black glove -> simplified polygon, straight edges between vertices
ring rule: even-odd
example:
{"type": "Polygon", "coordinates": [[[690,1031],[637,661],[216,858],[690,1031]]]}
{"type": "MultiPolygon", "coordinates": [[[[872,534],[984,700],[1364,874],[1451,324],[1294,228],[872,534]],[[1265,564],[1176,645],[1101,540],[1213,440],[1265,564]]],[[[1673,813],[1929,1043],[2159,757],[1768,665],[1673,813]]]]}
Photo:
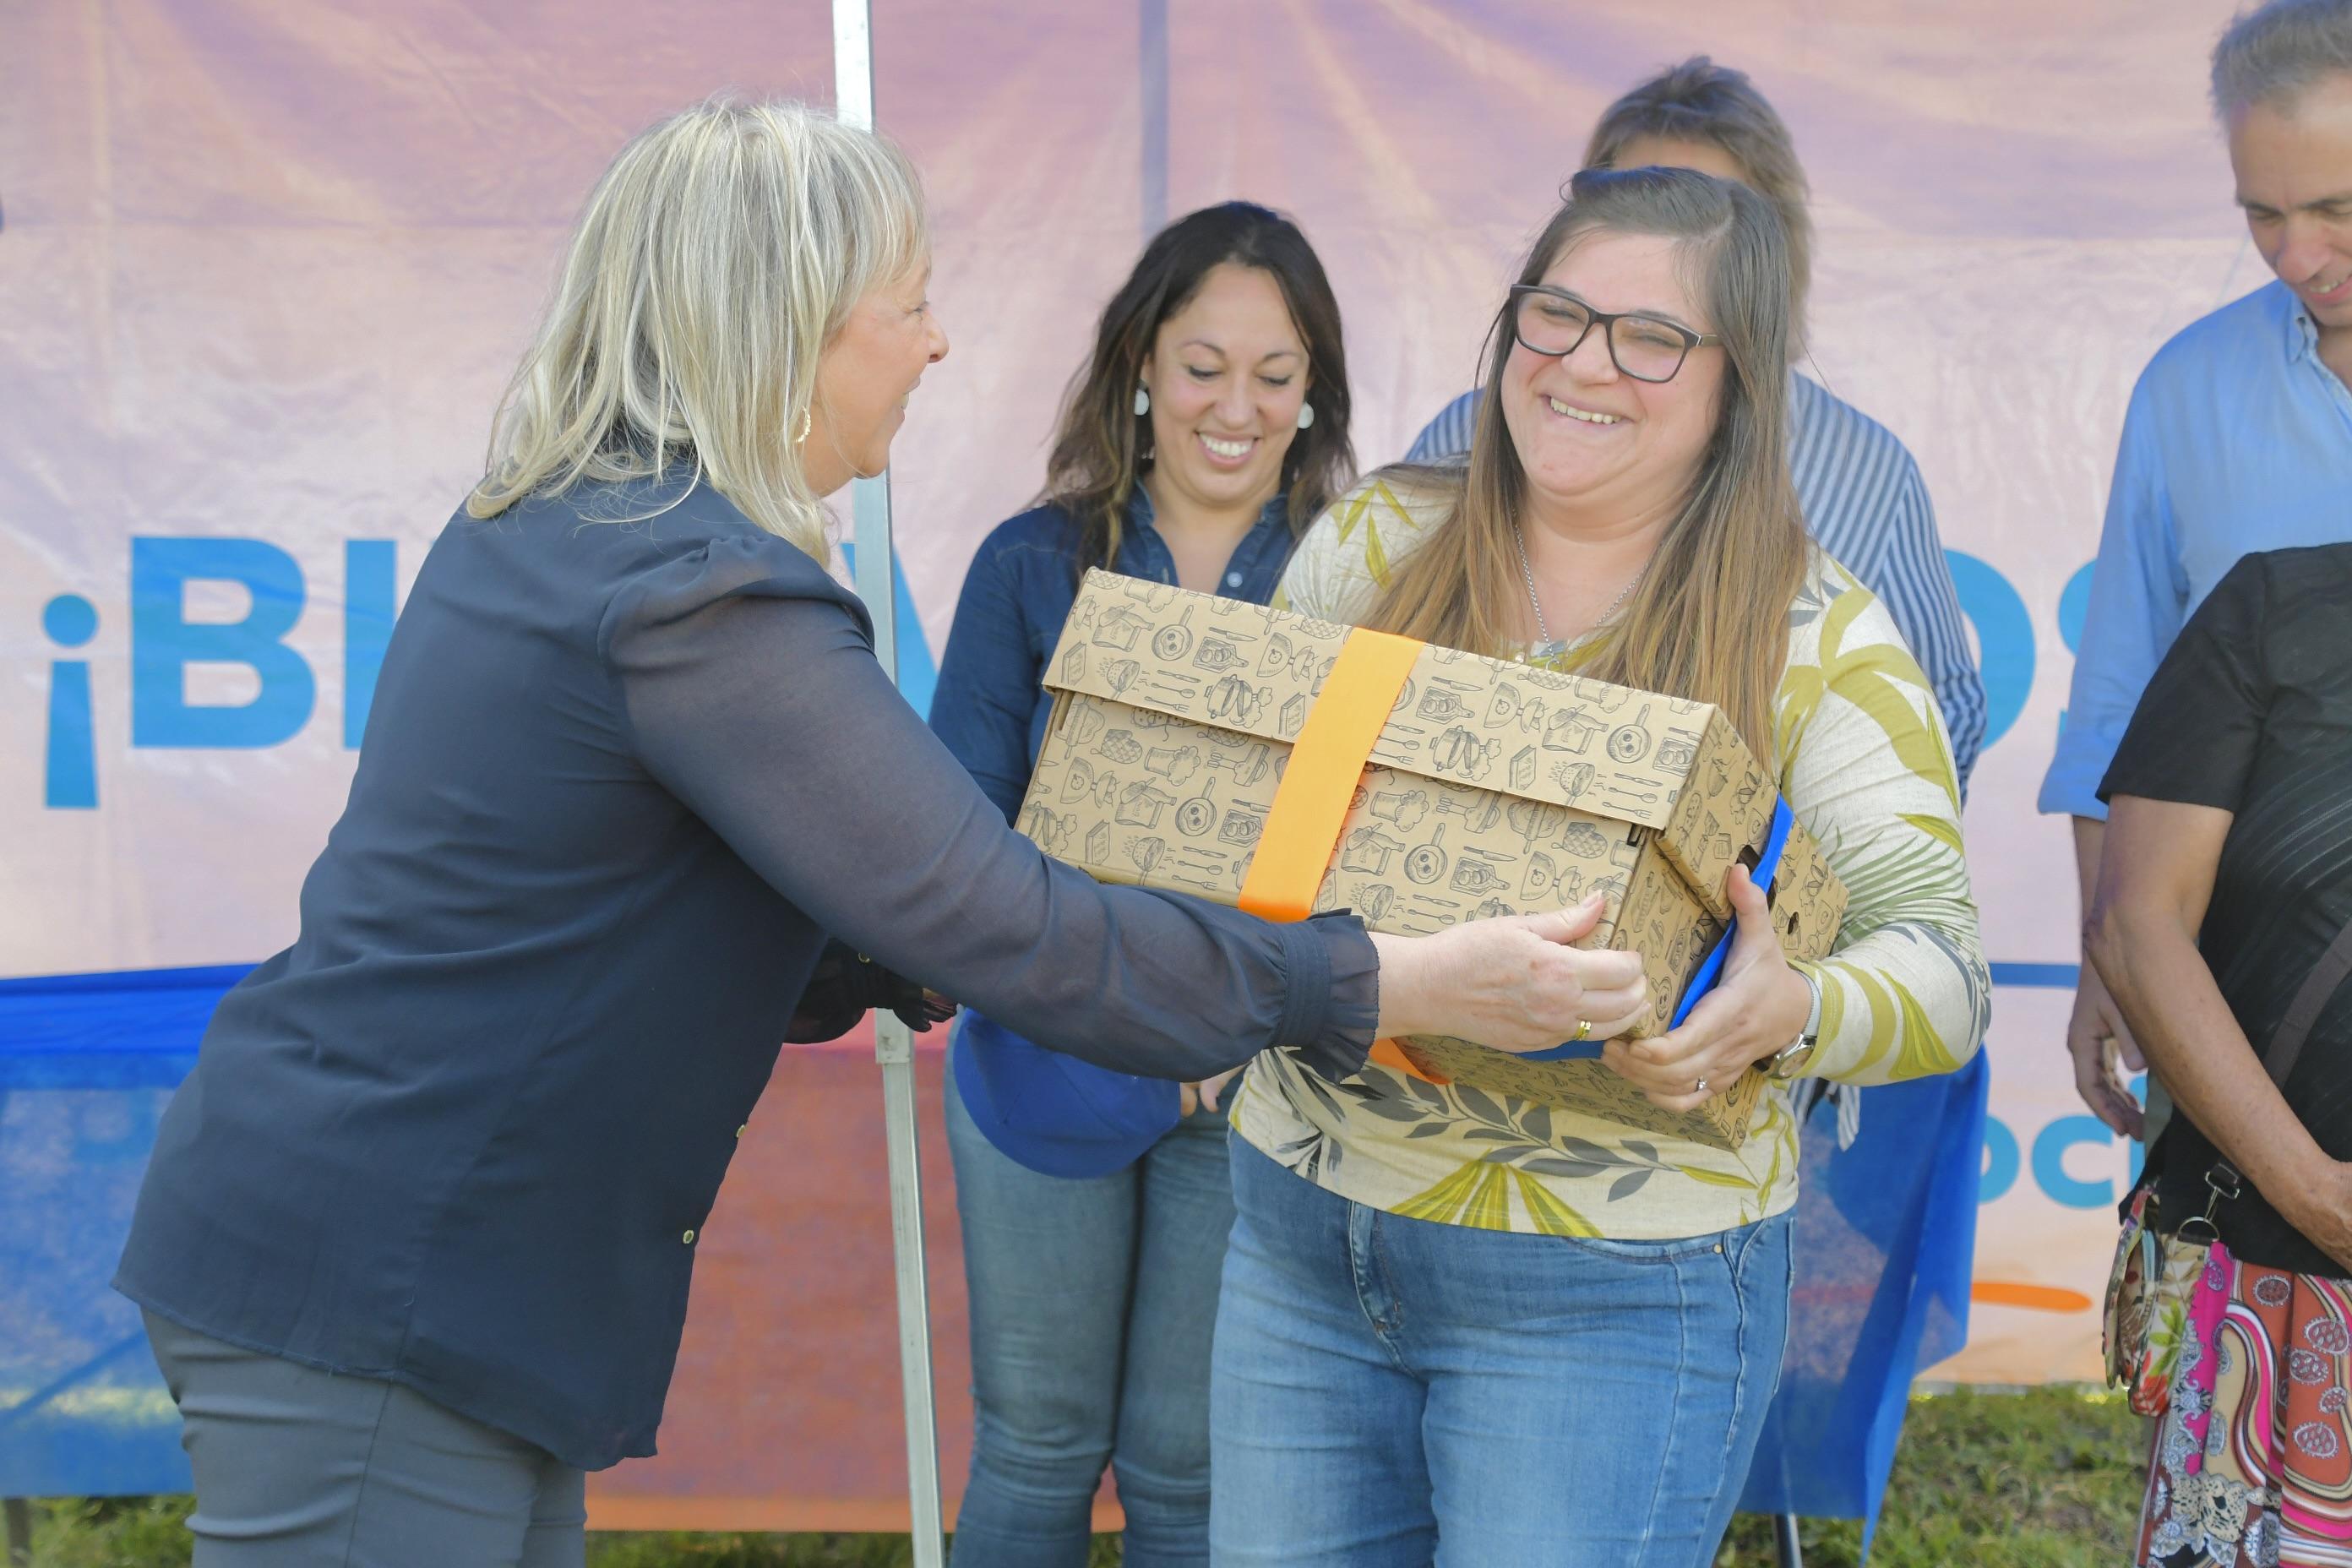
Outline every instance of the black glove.
{"type": "Polygon", "coordinates": [[[840,1037],[874,1008],[886,1008],[918,1034],[953,1016],[956,1005],[876,963],[840,942],[830,942],[821,954],[784,1037],[786,1044],[815,1044],[840,1037]]]}

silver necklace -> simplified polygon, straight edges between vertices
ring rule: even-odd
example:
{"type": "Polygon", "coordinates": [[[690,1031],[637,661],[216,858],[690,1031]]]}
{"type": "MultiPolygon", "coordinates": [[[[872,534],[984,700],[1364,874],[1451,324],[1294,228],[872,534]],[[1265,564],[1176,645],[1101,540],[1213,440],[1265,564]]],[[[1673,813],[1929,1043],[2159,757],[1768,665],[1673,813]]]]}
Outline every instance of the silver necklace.
{"type": "MultiPolygon", "coordinates": [[[[1514,524],[1514,538],[1531,608],[1533,612],[1542,647],[1549,647],[1565,646],[1551,638],[1540,603],[1529,559],[1525,548],[1523,531],[1514,524]]],[[[1646,563],[1626,584],[1593,624],[1595,629],[1607,623],[1623,605],[1646,573],[1646,563]]]]}

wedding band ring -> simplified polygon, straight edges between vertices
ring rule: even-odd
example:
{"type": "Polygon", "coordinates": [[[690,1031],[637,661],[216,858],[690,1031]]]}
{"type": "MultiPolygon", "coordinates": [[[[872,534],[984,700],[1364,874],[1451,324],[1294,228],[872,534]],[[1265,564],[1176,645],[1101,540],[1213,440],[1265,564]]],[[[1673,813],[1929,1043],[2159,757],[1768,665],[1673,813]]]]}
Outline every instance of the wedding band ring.
{"type": "Polygon", "coordinates": [[[1590,1037],[1592,1026],[1590,1020],[1580,1019],[1574,1038],[1579,1041],[1583,1041],[1590,1037]]]}
{"type": "Polygon", "coordinates": [[[1694,1092],[1703,1094],[1708,1092],[1708,1081],[1705,1076],[1700,1076],[1696,1082],[1694,1092]]]}

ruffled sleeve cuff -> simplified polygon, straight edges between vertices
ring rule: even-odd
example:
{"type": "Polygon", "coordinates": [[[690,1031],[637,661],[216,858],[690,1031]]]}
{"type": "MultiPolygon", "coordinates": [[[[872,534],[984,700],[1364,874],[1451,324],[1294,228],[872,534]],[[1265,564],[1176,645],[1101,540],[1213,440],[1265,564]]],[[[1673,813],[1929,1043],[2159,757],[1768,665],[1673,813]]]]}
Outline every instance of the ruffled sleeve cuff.
{"type": "Polygon", "coordinates": [[[1288,984],[1275,1044],[1292,1051],[1298,1061],[1328,1080],[1350,1079],[1362,1071],[1378,1026],[1378,954],[1360,920],[1350,913],[1330,913],[1278,927],[1288,984]]]}

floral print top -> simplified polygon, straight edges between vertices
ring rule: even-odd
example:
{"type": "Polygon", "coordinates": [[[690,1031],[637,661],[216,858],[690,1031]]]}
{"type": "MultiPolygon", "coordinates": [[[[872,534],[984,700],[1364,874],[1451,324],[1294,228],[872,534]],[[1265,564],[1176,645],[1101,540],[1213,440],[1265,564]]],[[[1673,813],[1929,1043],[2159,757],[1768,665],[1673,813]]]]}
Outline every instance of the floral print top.
{"type": "MultiPolygon", "coordinates": [[[[1774,712],[1782,792],[1850,891],[1836,952],[1809,968],[1822,986],[1820,1044],[1807,1071],[1846,1083],[1880,1083],[1954,1071],[1979,1048],[1990,1016],[1990,987],[1964,858],[1954,763],[1931,689],[1883,605],[1837,563],[1816,551],[1813,569],[1789,610],[1790,645],[1774,712]]],[[[1796,1200],[1799,1131],[1784,1087],[1767,1089],[1741,1148],[1729,1152],[1460,1084],[1435,1085],[1379,1065],[1334,1082],[1279,1053],[1264,1053],[1250,1067],[1232,1114],[1238,1135],[1301,1175],[1349,1199],[1407,1216],[1498,1230],[1643,1240],[1707,1235],[1781,1213],[1796,1200]]],[[[1293,556],[1275,605],[1324,620],[1355,625],[1368,615],[1396,568],[1444,517],[1450,500],[1386,474],[1363,482],[1318,519],[1293,556]]],[[[1589,641],[1562,650],[1552,662],[1568,668],[1593,649],[1589,641]]]]}

